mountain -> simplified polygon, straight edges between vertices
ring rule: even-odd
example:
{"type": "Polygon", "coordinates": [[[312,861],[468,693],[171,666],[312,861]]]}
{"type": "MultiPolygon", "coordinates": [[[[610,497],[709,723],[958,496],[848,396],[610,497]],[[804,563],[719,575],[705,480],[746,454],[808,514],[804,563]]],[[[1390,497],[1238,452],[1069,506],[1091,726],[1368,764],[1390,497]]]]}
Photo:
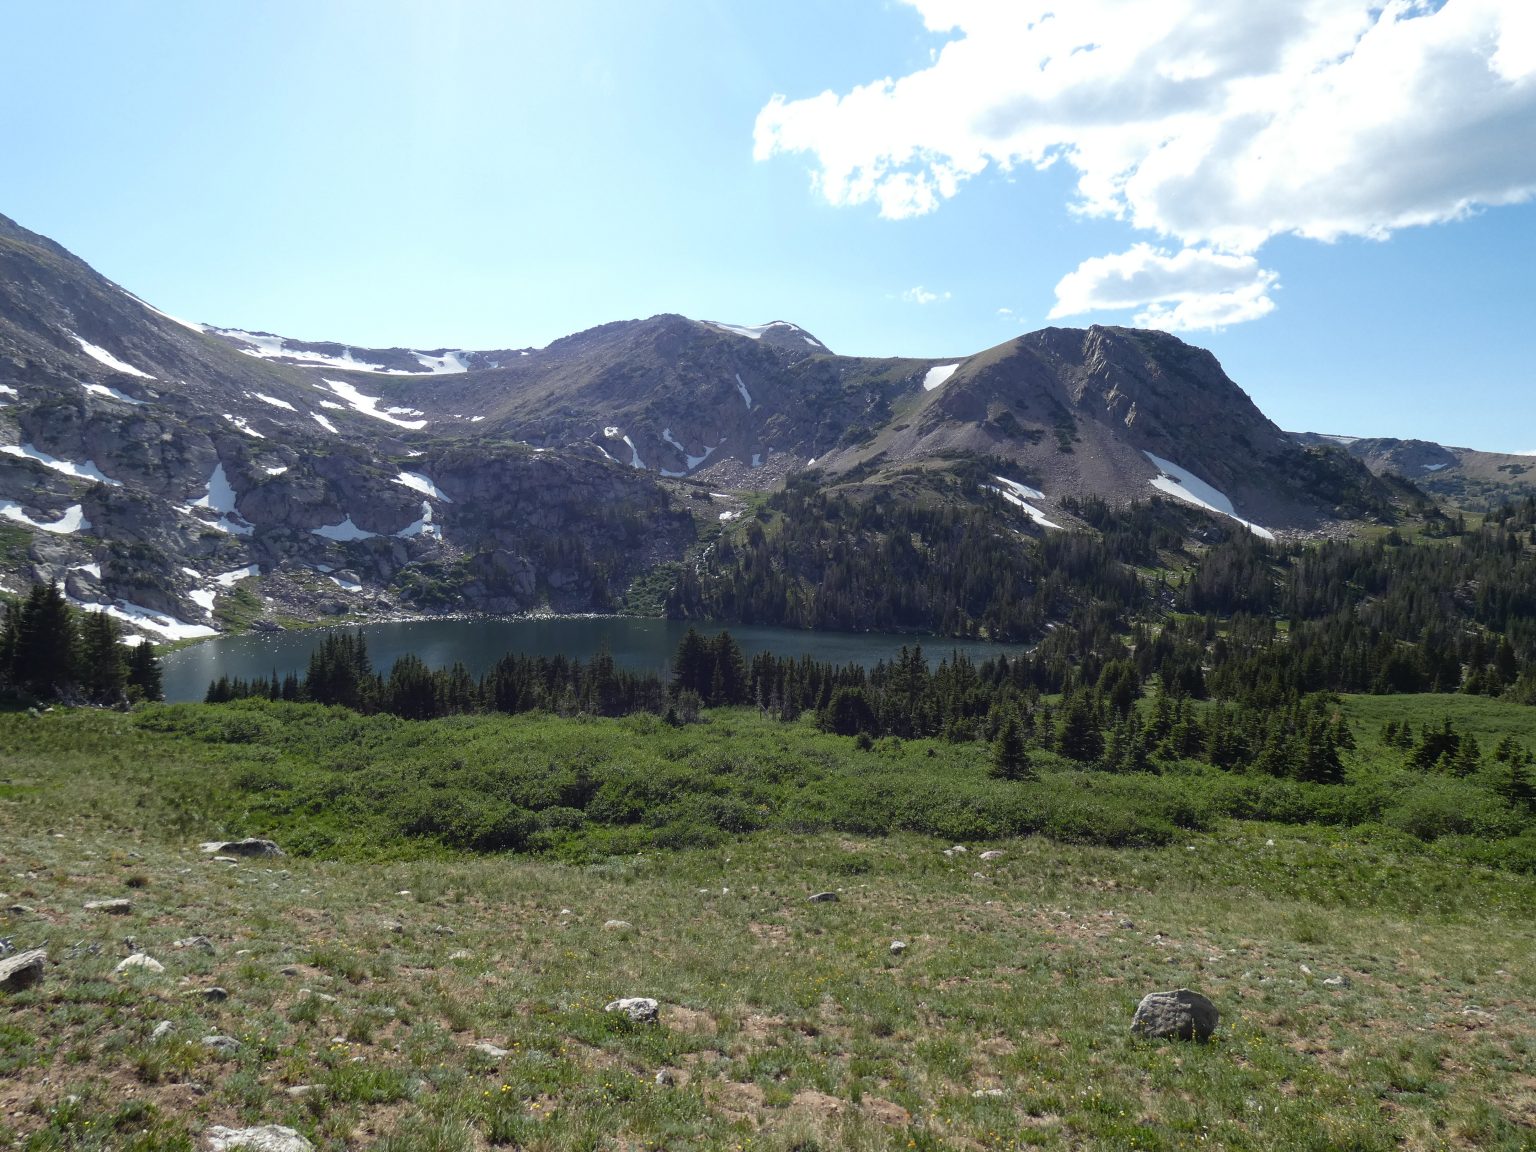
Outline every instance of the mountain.
{"type": "Polygon", "coordinates": [[[615,611],[659,569],[747,527],[745,494],[779,488],[794,473],[854,497],[877,492],[985,505],[1000,495],[1012,526],[1028,533],[1084,525],[1076,510],[1089,497],[1117,504],[1164,494],[1267,535],[1337,530],[1351,520],[1390,518],[1398,491],[1332,442],[1300,443],[1271,424],[1209,354],[1166,334],[1121,328],[1046,329],[969,356],[939,359],[843,357],[788,320],[750,326],[667,315],[610,323],[531,349],[368,348],[174,319],[135,297],[56,244],[0,216],[0,572],[14,591],[24,579],[61,579],[77,604],[110,612],[159,638],[195,637],[225,628],[404,612],[615,611]]]}
{"type": "Polygon", "coordinates": [[[1342,445],[1349,454],[1364,463],[1374,474],[1400,476],[1435,496],[1467,510],[1485,511],[1506,500],[1526,497],[1536,491],[1536,457],[1486,452],[1462,447],[1449,447],[1425,440],[1360,437],[1298,432],[1293,438],[1305,445],[1332,443],[1342,445]]]}

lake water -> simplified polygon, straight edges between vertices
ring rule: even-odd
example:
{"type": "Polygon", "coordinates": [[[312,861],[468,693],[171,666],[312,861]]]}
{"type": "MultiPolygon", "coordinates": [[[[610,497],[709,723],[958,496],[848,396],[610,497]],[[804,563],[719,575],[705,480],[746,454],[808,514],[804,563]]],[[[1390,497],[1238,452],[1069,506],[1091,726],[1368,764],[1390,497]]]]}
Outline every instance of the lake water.
{"type": "MultiPolygon", "coordinates": [[[[587,661],[605,646],[619,665],[636,671],[668,672],[670,660],[690,625],[686,622],[618,617],[581,618],[422,620],[361,626],[375,668],[386,674],[398,657],[413,652],[432,668],[460,662],[477,678],[509,651],[529,655],[562,655],[587,661]]],[[[201,701],[210,682],[224,676],[244,679],[305,673],[310,655],[326,634],[323,629],[214,638],[163,656],[165,699],[172,701],[201,701]]],[[[921,644],[932,665],[958,649],[979,660],[993,654],[1023,652],[1024,647],[922,636],[869,633],[833,633],[741,626],[728,628],[748,658],[763,650],[798,659],[804,653],[821,662],[870,666],[899,652],[902,647],[921,644]]],[[[703,635],[714,635],[721,626],[694,624],[703,635]]]]}

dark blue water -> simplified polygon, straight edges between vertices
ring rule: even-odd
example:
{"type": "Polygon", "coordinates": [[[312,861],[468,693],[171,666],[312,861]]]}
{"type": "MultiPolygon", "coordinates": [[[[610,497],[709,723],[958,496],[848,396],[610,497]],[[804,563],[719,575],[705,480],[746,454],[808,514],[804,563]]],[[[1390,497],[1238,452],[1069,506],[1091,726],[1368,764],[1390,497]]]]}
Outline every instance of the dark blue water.
{"type": "MultiPolygon", "coordinates": [[[[460,662],[477,678],[508,652],[551,656],[561,654],[586,661],[606,646],[618,665],[637,671],[668,672],[670,660],[690,624],[684,622],[616,617],[482,620],[429,620],[365,625],[361,629],[376,668],[385,674],[399,656],[414,652],[432,668],[460,662]]],[[[310,655],[326,633],[320,629],[300,632],[262,633],[214,638],[163,657],[165,697],[172,701],[201,701],[210,682],[224,675],[246,679],[305,672],[310,655]]],[[[743,626],[728,629],[748,658],[764,649],[789,658],[807,654],[821,662],[870,666],[920,643],[933,665],[958,648],[978,660],[990,655],[1022,651],[1024,647],[910,635],[814,632],[743,626]]],[[[713,625],[695,625],[708,636],[720,629],[713,625]]]]}

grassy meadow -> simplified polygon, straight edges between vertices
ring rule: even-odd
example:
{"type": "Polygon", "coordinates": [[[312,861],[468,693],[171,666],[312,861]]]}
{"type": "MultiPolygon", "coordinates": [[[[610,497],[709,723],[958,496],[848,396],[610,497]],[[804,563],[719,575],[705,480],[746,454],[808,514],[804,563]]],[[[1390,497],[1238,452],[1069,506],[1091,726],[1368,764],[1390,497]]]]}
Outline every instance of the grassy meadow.
{"type": "Polygon", "coordinates": [[[679,730],[647,718],[473,717],[414,723],[304,705],[150,706],[131,713],[68,711],[0,716],[0,938],[50,951],[44,983],[0,998],[0,1145],[32,1150],[202,1150],[211,1125],[287,1124],[325,1150],[1005,1148],[1459,1149],[1536,1147],[1536,882],[1513,852],[1482,861],[1500,828],[1415,836],[1394,815],[1414,787],[1376,737],[1386,720],[1454,718],[1490,749],[1505,732],[1536,746],[1530,710],[1466,697],[1347,698],[1358,741],[1344,786],[1281,786],[1170,765],[1162,776],[1107,777],[1046,759],[1037,782],[991,780],[985,744],[849,740],[727,709],[679,730]],[[1210,1045],[1133,1041],[1127,1025],[1144,992],[1186,986],[1207,994],[1224,1014],[1210,1045]],[[291,854],[278,859],[214,861],[198,842],[242,834],[273,835],[291,854]],[[601,1009],[618,996],[654,996],[661,1020],[641,1026],[601,1009]],[[150,954],[164,972],[114,973],[132,949],[150,954]],[[130,899],[123,916],[84,909],[89,900],[130,899]],[[229,1053],[202,1044],[215,1034],[239,1041],[229,1053]],[[1233,817],[1257,806],[1288,821],[1233,817]]]}

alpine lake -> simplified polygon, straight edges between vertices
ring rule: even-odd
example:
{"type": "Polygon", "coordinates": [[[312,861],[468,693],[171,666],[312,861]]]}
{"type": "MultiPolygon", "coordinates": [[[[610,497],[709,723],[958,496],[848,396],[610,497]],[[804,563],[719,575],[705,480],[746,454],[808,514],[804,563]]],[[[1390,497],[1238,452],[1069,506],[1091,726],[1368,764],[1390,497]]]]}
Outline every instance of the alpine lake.
{"type": "MultiPolygon", "coordinates": [[[[509,652],[532,656],[564,656],[586,662],[605,648],[620,667],[666,675],[679,644],[691,626],[708,637],[727,629],[748,659],[765,650],[783,658],[808,655],[817,662],[870,666],[890,660],[904,648],[921,647],[932,666],[960,651],[973,660],[1025,651],[1025,646],[910,634],[820,632],[628,617],[542,617],[534,618],[450,618],[369,624],[347,629],[363,633],[374,667],[386,676],[397,658],[413,652],[433,669],[460,663],[477,679],[509,652]]],[[[310,656],[330,629],[221,635],[163,656],[164,699],[174,702],[202,701],[210,683],[223,676],[244,679],[306,673],[310,656]]]]}

